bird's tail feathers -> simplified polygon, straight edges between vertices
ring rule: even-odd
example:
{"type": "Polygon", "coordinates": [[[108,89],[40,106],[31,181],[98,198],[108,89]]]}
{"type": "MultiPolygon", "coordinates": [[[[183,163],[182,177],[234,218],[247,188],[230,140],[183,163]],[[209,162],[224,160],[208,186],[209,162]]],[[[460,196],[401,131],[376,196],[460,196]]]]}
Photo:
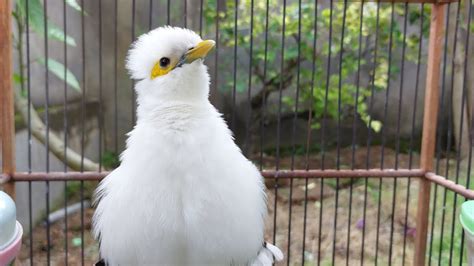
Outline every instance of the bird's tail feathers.
{"type": "Polygon", "coordinates": [[[266,242],[265,241],[262,248],[259,252],[256,259],[250,264],[253,266],[266,266],[271,265],[275,262],[281,261],[284,257],[282,251],[277,247],[273,245],[266,242]]]}

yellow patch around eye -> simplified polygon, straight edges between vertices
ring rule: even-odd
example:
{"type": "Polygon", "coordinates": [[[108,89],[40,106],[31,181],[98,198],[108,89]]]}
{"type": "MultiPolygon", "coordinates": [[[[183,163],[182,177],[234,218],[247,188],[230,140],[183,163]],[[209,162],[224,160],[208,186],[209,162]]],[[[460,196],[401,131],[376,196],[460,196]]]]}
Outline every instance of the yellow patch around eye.
{"type": "Polygon", "coordinates": [[[173,67],[171,66],[174,64],[168,64],[168,66],[164,67],[164,68],[160,66],[160,62],[157,62],[154,66],[151,73],[151,79],[153,79],[157,77],[162,76],[168,73],[172,70],[173,67]]]}

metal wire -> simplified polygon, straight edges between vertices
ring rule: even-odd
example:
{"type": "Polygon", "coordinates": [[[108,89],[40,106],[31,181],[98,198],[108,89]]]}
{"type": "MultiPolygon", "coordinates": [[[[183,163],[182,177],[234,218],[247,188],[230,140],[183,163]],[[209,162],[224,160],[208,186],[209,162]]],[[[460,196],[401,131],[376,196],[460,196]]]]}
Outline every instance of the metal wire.
{"type": "MultiPolygon", "coordinates": [[[[64,52],[64,70],[63,74],[64,78],[64,96],[63,98],[64,112],[63,116],[64,146],[63,150],[64,154],[64,160],[63,167],[64,172],[68,172],[67,162],[68,132],[68,96],[67,89],[68,91],[67,80],[67,68],[68,64],[67,55],[67,47],[66,38],[64,38],[63,46],[64,52]]],[[[68,212],[67,208],[68,204],[67,193],[68,186],[67,181],[64,181],[64,235],[65,239],[64,241],[65,259],[64,263],[68,266],[68,212]]],[[[63,28],[64,36],[67,36],[67,16],[66,7],[67,5],[66,0],[63,3],[63,28]]]]}
{"type": "MultiPolygon", "coordinates": [[[[29,1],[25,1],[25,10],[27,11],[25,15],[26,31],[26,50],[27,72],[27,101],[28,105],[27,110],[27,141],[28,172],[31,173],[32,171],[32,143],[31,120],[31,79],[30,56],[30,32],[29,1]]],[[[29,249],[30,265],[33,266],[34,259],[33,258],[33,234],[30,232],[33,232],[32,195],[32,183],[30,180],[28,183],[28,209],[29,235],[29,249]]]]}
{"type": "MultiPolygon", "coordinates": [[[[132,128],[134,124],[135,126],[136,118],[135,112],[136,106],[136,98],[134,90],[135,85],[135,81],[133,80],[132,79],[131,93],[132,97],[131,98],[131,120],[132,128]]],[[[134,42],[136,37],[135,29],[136,11],[136,0],[132,0],[132,13],[131,32],[131,41],[134,42]]]]}
{"type": "MultiPolygon", "coordinates": [[[[214,82],[216,89],[218,85],[218,73],[219,51],[219,23],[220,1],[216,1],[216,5],[215,28],[215,39],[216,45],[215,43],[214,72],[214,79],[213,84],[214,82]]],[[[210,94],[212,98],[212,90],[210,94]]],[[[169,11],[168,9],[168,13],[169,15],[169,11]]],[[[169,3],[170,0],[168,0],[169,3]]]]}
{"type": "MultiPolygon", "coordinates": [[[[395,165],[395,169],[398,169],[399,165],[400,141],[400,130],[401,118],[403,99],[404,75],[405,67],[406,43],[407,30],[408,14],[408,3],[405,3],[404,10],[404,18],[403,35],[403,39],[401,61],[400,81],[399,94],[398,110],[397,127],[397,131],[396,135],[397,137],[396,150],[395,165]]],[[[390,266],[392,261],[393,246],[394,236],[394,224],[396,203],[397,185],[397,178],[394,178],[393,183],[392,210],[391,214],[390,235],[389,257],[388,260],[390,266]]]]}
{"type": "MultiPolygon", "coordinates": [[[[47,22],[48,14],[48,4],[47,0],[45,0],[43,4],[44,34],[44,42],[45,64],[45,113],[46,135],[46,139],[45,143],[46,149],[46,166],[45,166],[47,173],[50,169],[49,146],[49,134],[50,130],[49,115],[49,73],[48,69],[49,65],[48,35],[48,20],[47,22]]],[[[47,250],[47,264],[50,265],[51,259],[50,249],[51,245],[50,232],[50,226],[49,219],[46,219],[46,228],[47,250]]],[[[45,202],[46,200],[46,213],[50,213],[50,208],[49,195],[50,185],[49,181],[46,181],[45,202]]]]}
{"type": "MultiPolygon", "coordinates": [[[[353,122],[352,127],[352,144],[351,165],[351,169],[354,170],[355,168],[355,157],[357,128],[358,116],[358,107],[359,102],[361,65],[362,45],[362,31],[363,27],[364,7],[365,1],[362,1],[361,4],[359,18],[360,16],[359,23],[358,52],[357,66],[356,85],[356,90],[354,102],[353,122]]],[[[349,199],[347,231],[346,258],[346,266],[350,265],[349,264],[350,252],[351,232],[352,210],[353,188],[353,182],[351,181],[349,185],[349,199]]],[[[364,249],[363,245],[361,249],[364,249]]]]}
{"type": "MultiPolygon", "coordinates": [[[[114,92],[113,90],[114,104],[114,151],[117,155],[119,151],[118,144],[118,96],[117,77],[118,65],[117,67],[118,39],[118,1],[114,0],[114,45],[113,78],[114,76],[113,82],[113,86],[114,92]]],[[[151,20],[150,23],[151,26],[151,20]]]]}
{"type": "MultiPolygon", "coordinates": [[[[85,112],[86,82],[86,70],[85,37],[85,25],[84,12],[81,12],[81,46],[82,50],[81,54],[82,58],[82,86],[81,109],[81,160],[80,171],[83,172],[84,170],[85,144],[85,112]]],[[[85,240],[84,235],[85,222],[84,221],[84,181],[80,181],[80,205],[81,209],[80,213],[81,241],[81,265],[84,265],[85,240]]],[[[84,9],[84,0],[81,0],[81,5],[84,9]]],[[[115,10],[117,10],[117,5],[115,5],[115,10]]],[[[114,13],[117,14],[117,12],[114,13]]]]}
{"type": "Polygon", "coordinates": [[[167,25],[171,25],[171,0],[168,0],[167,3],[167,25]]]}
{"type": "MultiPolygon", "coordinates": [[[[423,43],[423,37],[424,15],[424,4],[420,4],[420,23],[419,36],[418,55],[416,64],[417,64],[416,76],[415,85],[415,94],[413,103],[412,120],[410,139],[410,143],[409,145],[410,149],[409,156],[409,164],[408,168],[412,170],[413,156],[413,146],[415,131],[415,127],[418,101],[419,83],[420,73],[421,59],[423,43]]],[[[409,211],[410,196],[411,182],[411,177],[408,177],[407,184],[407,189],[405,209],[405,218],[404,222],[405,230],[403,236],[403,243],[402,264],[405,265],[406,248],[409,211]]]]}
{"type": "MultiPolygon", "coordinates": [[[[437,141],[436,164],[436,173],[439,173],[440,169],[441,145],[441,137],[443,130],[442,116],[445,112],[444,111],[444,106],[446,82],[446,72],[447,58],[448,34],[445,34],[444,46],[443,61],[443,66],[441,88],[441,93],[438,119],[437,128],[437,141]]],[[[434,195],[433,200],[433,208],[431,220],[431,230],[430,234],[431,236],[430,240],[429,255],[430,259],[432,257],[432,253],[434,238],[435,225],[435,221],[437,206],[438,185],[435,185],[434,195]]],[[[450,12],[451,4],[448,4],[447,9],[446,21],[445,28],[447,29],[449,26],[450,16],[450,12]]],[[[431,259],[428,261],[428,265],[431,265],[432,260],[431,259]]],[[[440,254],[438,254],[438,259],[441,260],[440,254]]]]}
{"type": "MultiPolygon", "coordinates": [[[[268,50],[268,36],[269,14],[269,0],[266,0],[265,17],[265,22],[264,45],[264,49],[263,72],[263,80],[265,81],[267,77],[267,66],[268,60],[267,62],[268,50]]],[[[263,168],[263,151],[265,131],[266,100],[263,96],[261,102],[262,106],[262,110],[260,122],[260,170],[264,169],[263,168]]]]}
{"type": "Polygon", "coordinates": [[[148,28],[150,31],[153,27],[153,0],[150,0],[149,3],[149,23],[148,28]]]}
{"type": "MultiPolygon", "coordinates": [[[[295,158],[296,148],[295,143],[295,139],[297,118],[299,107],[300,83],[301,61],[301,17],[302,1],[300,0],[298,2],[298,25],[297,48],[297,79],[296,84],[295,103],[293,115],[292,128],[291,142],[292,150],[290,170],[294,170],[295,158]]],[[[291,253],[291,238],[293,202],[293,192],[294,180],[290,178],[290,183],[288,204],[288,228],[287,239],[288,243],[287,248],[287,264],[290,265],[291,253]]],[[[249,96],[249,103],[250,101],[250,94],[249,96]]]]}
{"type": "MultiPolygon", "coordinates": [[[[102,59],[103,54],[102,31],[102,0],[99,0],[99,5],[98,9],[99,15],[99,36],[98,40],[99,44],[99,54],[98,58],[99,70],[99,105],[98,116],[99,138],[98,152],[99,154],[99,171],[102,171],[103,164],[102,163],[102,157],[103,159],[102,150],[103,146],[102,142],[103,138],[103,130],[104,132],[103,123],[104,120],[103,115],[103,104],[102,106],[103,98],[103,57],[102,59]]],[[[132,31],[134,31],[134,27],[132,27],[132,31]]]]}
{"type": "MultiPolygon", "coordinates": [[[[377,68],[378,49],[379,39],[379,34],[380,12],[380,0],[377,3],[376,19],[375,40],[375,44],[373,64],[373,71],[371,79],[371,87],[369,109],[369,114],[373,113],[373,109],[375,92],[375,80],[377,68]]],[[[361,263],[362,264],[364,263],[365,253],[365,237],[366,229],[367,207],[368,181],[367,177],[365,180],[364,195],[363,218],[362,232],[361,263]]],[[[366,165],[366,169],[369,169],[370,155],[370,151],[372,140],[372,133],[371,128],[373,119],[372,115],[369,117],[367,142],[366,146],[367,148],[366,165]]]]}
{"type": "Polygon", "coordinates": [[[201,37],[203,34],[202,29],[203,31],[203,0],[200,0],[200,7],[199,12],[200,10],[199,26],[199,33],[201,37]]]}
{"type": "MultiPolygon", "coordinates": [[[[344,41],[346,24],[347,4],[347,0],[344,1],[342,24],[339,56],[339,60],[338,97],[338,107],[337,128],[336,133],[337,131],[337,144],[336,169],[340,171],[340,145],[341,141],[340,136],[341,116],[342,94],[342,70],[344,50],[344,41]]],[[[332,264],[335,264],[336,254],[336,239],[338,215],[339,199],[339,178],[336,179],[335,194],[335,206],[333,230],[332,258],[332,264]]]]}
{"type": "MultiPolygon", "coordinates": [[[[329,26],[328,49],[327,63],[326,80],[325,94],[324,101],[324,109],[322,118],[321,139],[321,169],[325,171],[325,136],[327,115],[328,97],[329,88],[330,80],[331,58],[332,46],[333,22],[333,3],[331,0],[330,5],[329,26]]],[[[321,250],[322,230],[323,208],[323,204],[324,200],[321,196],[320,203],[319,221],[318,236],[319,236],[318,243],[318,265],[320,264],[321,258],[321,250]]],[[[324,180],[322,178],[320,181],[320,195],[323,195],[324,180]]]]}
{"type": "MultiPolygon", "coordinates": [[[[395,17],[395,5],[392,1],[391,6],[391,11],[390,32],[388,52],[388,61],[387,80],[385,98],[383,121],[387,124],[387,118],[389,102],[388,100],[390,93],[391,70],[392,60],[393,37],[395,17]]],[[[378,206],[376,237],[375,259],[375,263],[378,264],[379,245],[380,229],[381,211],[383,180],[384,179],[380,178],[379,183],[378,206]]],[[[386,138],[385,127],[382,127],[381,132],[382,139],[381,150],[381,157],[380,168],[384,169],[385,148],[386,144],[386,138]]],[[[389,260],[389,264],[391,263],[389,260]]]]}
{"type": "MultiPolygon", "coordinates": [[[[277,120],[276,145],[276,150],[275,169],[277,172],[280,168],[280,148],[281,126],[281,116],[282,106],[283,84],[283,79],[280,79],[279,87],[278,102],[277,120]]],[[[282,30],[281,40],[280,65],[280,76],[283,76],[285,72],[284,71],[285,45],[286,23],[286,0],[283,0],[282,30]]],[[[275,176],[274,193],[275,193],[274,202],[274,217],[273,221],[274,225],[273,232],[273,243],[277,242],[276,241],[277,223],[277,206],[278,188],[279,186],[278,181],[278,176],[275,176]]]]}
{"type": "MultiPolygon", "coordinates": [[[[253,56],[253,50],[254,40],[253,36],[254,22],[254,0],[251,0],[250,7],[251,11],[250,18],[250,39],[249,58],[248,77],[248,81],[247,100],[249,104],[251,103],[252,87],[252,78],[253,56]]],[[[243,151],[244,151],[244,155],[248,156],[250,143],[252,141],[250,138],[251,124],[250,124],[252,116],[252,109],[253,108],[249,107],[246,122],[246,126],[245,141],[243,151]]],[[[235,107],[235,102],[234,105],[235,107]]]]}
{"type": "MultiPolygon", "coordinates": [[[[233,51],[234,55],[233,62],[233,78],[232,99],[232,108],[231,125],[230,127],[233,132],[235,132],[235,117],[236,97],[237,89],[236,91],[237,81],[237,58],[238,36],[238,15],[239,1],[235,0],[234,7],[234,44],[233,51]]],[[[216,66],[216,70],[217,68],[217,63],[216,66]]]]}
{"type": "MultiPolygon", "coordinates": [[[[452,113],[453,103],[452,104],[453,98],[453,93],[454,75],[451,75],[451,89],[449,98],[447,103],[448,109],[448,120],[447,124],[448,130],[447,129],[446,162],[445,177],[449,179],[449,166],[451,145],[452,133],[452,125],[451,125],[453,117],[452,113]]],[[[440,242],[439,253],[439,257],[442,257],[443,250],[443,246],[445,219],[446,211],[447,195],[448,191],[445,187],[443,198],[443,204],[441,221],[440,242]]],[[[455,25],[453,42],[452,59],[451,69],[454,69],[455,60],[455,56],[457,48],[457,41],[456,43],[457,38],[459,22],[460,9],[461,9],[459,5],[457,5],[456,18],[455,25]]],[[[441,265],[441,259],[438,264],[441,265]]]]}
{"type": "MultiPolygon", "coordinates": [[[[469,136],[468,135],[469,143],[468,162],[472,162],[472,152],[473,136],[474,124],[470,123],[472,124],[468,130],[469,136]]],[[[466,37],[465,52],[464,58],[469,58],[470,36],[470,31],[467,31],[466,37]]],[[[467,167],[466,182],[465,188],[470,188],[471,163],[468,163],[467,167]]],[[[462,265],[462,261],[464,249],[464,235],[461,231],[460,259],[459,265],[462,265]]],[[[470,61],[464,62],[463,84],[464,88],[467,87],[467,66],[470,61]]],[[[469,8],[468,15],[467,25],[471,25],[471,21],[472,17],[471,17],[473,6],[472,0],[471,0],[469,4],[469,8]]],[[[471,109],[470,111],[471,117],[473,113],[471,109]]],[[[464,96],[463,101],[464,103],[464,96]]]]}
{"type": "MultiPolygon", "coordinates": [[[[464,115],[464,111],[467,94],[467,87],[466,66],[469,62],[465,62],[463,72],[463,80],[461,101],[461,105],[460,109],[461,113],[460,116],[459,135],[457,149],[456,160],[456,164],[455,183],[458,184],[460,175],[461,151],[463,137],[464,115]]],[[[456,217],[457,193],[454,193],[453,209],[452,213],[451,224],[451,236],[449,257],[449,261],[452,262],[453,255],[454,241],[454,234],[456,226],[456,217]]],[[[453,53],[451,90],[454,91],[454,77],[456,57],[456,47],[455,45],[453,53]]],[[[467,52],[469,48],[469,30],[467,30],[466,44],[464,56],[467,60],[467,52]]],[[[470,14],[467,22],[466,28],[470,27],[469,20],[470,22],[470,14]]],[[[458,3],[458,14],[460,13],[461,7],[458,3]]],[[[455,36],[455,42],[457,42],[457,30],[455,36]]],[[[462,264],[462,257],[460,257],[460,264],[462,264]]],[[[456,23],[460,22],[459,21],[459,16],[458,19],[456,23]]]]}
{"type": "MultiPolygon", "coordinates": [[[[317,45],[318,21],[318,1],[316,0],[314,2],[314,25],[312,50],[313,50],[312,56],[312,60],[311,81],[310,95],[313,95],[314,92],[315,80],[317,45]]],[[[308,178],[306,178],[305,181],[304,207],[303,220],[303,229],[302,252],[301,256],[302,266],[304,266],[305,260],[306,237],[307,225],[308,194],[308,178]]],[[[309,106],[309,114],[307,122],[306,150],[305,161],[305,169],[308,170],[310,169],[309,156],[309,152],[311,144],[311,134],[312,118],[313,106],[311,103],[309,106]]]]}

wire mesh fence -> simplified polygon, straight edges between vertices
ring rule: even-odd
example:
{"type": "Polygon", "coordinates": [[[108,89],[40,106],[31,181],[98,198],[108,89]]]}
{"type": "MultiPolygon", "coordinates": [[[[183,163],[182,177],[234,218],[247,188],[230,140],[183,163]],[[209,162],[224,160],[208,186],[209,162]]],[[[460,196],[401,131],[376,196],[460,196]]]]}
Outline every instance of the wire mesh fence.
{"type": "MultiPolygon", "coordinates": [[[[281,247],[285,254],[284,264],[297,265],[413,264],[414,256],[431,265],[466,264],[462,229],[457,220],[460,204],[467,198],[473,198],[471,174],[474,81],[472,72],[474,16],[472,0],[440,4],[367,1],[249,0],[151,1],[86,0],[76,1],[44,0],[14,0],[12,6],[14,74],[15,136],[10,140],[2,129],[2,177],[15,183],[19,217],[27,232],[20,260],[26,264],[36,265],[91,264],[99,258],[97,244],[90,234],[92,208],[90,204],[92,193],[99,180],[119,164],[118,156],[124,148],[125,133],[131,130],[136,120],[133,85],[124,69],[127,50],[136,37],[161,25],[187,27],[216,42],[216,50],[206,61],[212,81],[210,99],[223,114],[245,155],[261,168],[267,184],[269,213],[265,238],[281,247]],[[11,168],[6,140],[16,144],[16,173],[11,168]],[[427,109],[426,91],[432,88],[440,91],[433,109],[427,109]],[[424,138],[428,122],[435,125],[436,135],[432,143],[424,138]],[[432,188],[425,204],[420,197],[426,179],[432,188]],[[423,154],[422,142],[435,149],[434,154],[423,154]],[[421,225],[420,208],[426,208],[428,221],[421,225]],[[424,111],[437,110],[435,119],[427,120],[424,111]],[[421,250],[416,239],[426,244],[426,254],[415,254],[421,250]],[[440,73],[432,67],[438,55],[440,73]],[[433,168],[424,166],[422,160],[434,162],[433,168]],[[442,25],[441,34],[436,33],[434,24],[442,25]]],[[[7,125],[8,109],[3,107],[2,124],[7,125]]]]}

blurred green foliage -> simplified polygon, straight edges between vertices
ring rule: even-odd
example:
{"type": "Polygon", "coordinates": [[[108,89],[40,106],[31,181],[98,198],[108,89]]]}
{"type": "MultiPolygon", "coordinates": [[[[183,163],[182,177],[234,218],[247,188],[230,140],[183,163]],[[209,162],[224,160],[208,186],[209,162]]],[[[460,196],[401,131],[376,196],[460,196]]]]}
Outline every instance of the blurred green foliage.
{"type": "Polygon", "coordinates": [[[119,154],[115,152],[111,151],[105,151],[102,156],[101,161],[102,165],[107,169],[113,169],[117,168],[120,164],[120,161],[119,154]]]}
{"type": "MultiPolygon", "coordinates": [[[[18,73],[14,73],[13,78],[14,82],[20,85],[22,90],[22,94],[25,94],[24,82],[26,81],[26,77],[24,75],[24,65],[25,59],[23,55],[24,44],[23,35],[26,31],[27,27],[39,36],[42,37],[46,36],[49,39],[65,43],[70,46],[75,47],[76,45],[74,38],[66,34],[63,30],[45,16],[44,7],[40,0],[15,0],[15,7],[12,14],[16,22],[18,33],[15,37],[15,47],[19,55],[20,68],[18,73]]],[[[72,72],[61,63],[51,58],[46,59],[41,57],[33,60],[43,65],[53,74],[60,79],[64,81],[72,88],[77,91],[81,90],[78,80],[72,72]]],[[[84,12],[76,0],[66,0],[65,3],[74,10],[80,12],[84,12]]]]}
{"type": "MultiPolygon", "coordinates": [[[[419,6],[408,6],[405,14],[405,4],[392,5],[388,3],[379,4],[369,3],[362,4],[348,2],[346,8],[343,1],[333,2],[332,13],[328,2],[315,6],[314,1],[301,1],[301,10],[298,1],[287,2],[286,10],[278,0],[269,0],[268,17],[268,32],[266,32],[267,20],[267,1],[240,0],[227,0],[217,15],[217,0],[209,0],[205,6],[204,15],[207,24],[212,31],[218,14],[219,22],[219,44],[232,50],[236,45],[240,56],[243,51],[251,56],[252,90],[260,91],[251,99],[252,108],[259,110],[270,95],[282,89],[296,92],[299,64],[300,68],[299,96],[288,96],[287,92],[283,98],[283,111],[292,112],[297,100],[300,107],[299,112],[312,110],[313,121],[320,121],[321,117],[338,118],[338,100],[341,101],[342,110],[341,115],[351,115],[357,104],[357,113],[363,121],[375,131],[379,131],[383,124],[379,121],[371,120],[366,100],[372,92],[387,89],[389,75],[393,77],[400,73],[400,55],[391,57],[391,65],[389,70],[389,52],[400,51],[404,42],[407,46],[405,60],[416,61],[418,56],[419,33],[403,35],[403,22],[406,14],[409,25],[420,25],[421,16],[424,15],[423,35],[428,34],[430,7],[426,4],[423,14],[419,6]],[[283,71],[280,69],[283,31],[285,43],[283,71]],[[364,81],[358,78],[358,69],[363,73],[369,73],[369,81],[364,81]],[[263,73],[265,58],[267,63],[267,73],[263,73]],[[267,36],[267,53],[265,47],[265,36],[267,36]],[[332,26],[332,35],[329,39],[329,30],[332,26]],[[327,111],[323,109],[327,98],[327,111]],[[315,58],[313,77],[313,54],[315,58]],[[283,15],[285,11],[285,22],[283,26],[283,15]],[[342,52],[342,63],[338,60],[342,52]],[[328,59],[331,66],[328,72],[328,59]],[[342,39],[342,29],[344,29],[344,38],[342,39]],[[316,47],[314,47],[314,38],[316,38],[316,47]]],[[[230,77],[223,80],[229,80],[221,90],[232,91],[235,86],[237,92],[247,92],[249,79],[241,78],[245,73],[239,72],[235,81],[230,77]]],[[[238,55],[239,67],[249,67],[247,63],[238,55]]],[[[319,128],[318,122],[313,122],[312,128],[319,128]]]]}

